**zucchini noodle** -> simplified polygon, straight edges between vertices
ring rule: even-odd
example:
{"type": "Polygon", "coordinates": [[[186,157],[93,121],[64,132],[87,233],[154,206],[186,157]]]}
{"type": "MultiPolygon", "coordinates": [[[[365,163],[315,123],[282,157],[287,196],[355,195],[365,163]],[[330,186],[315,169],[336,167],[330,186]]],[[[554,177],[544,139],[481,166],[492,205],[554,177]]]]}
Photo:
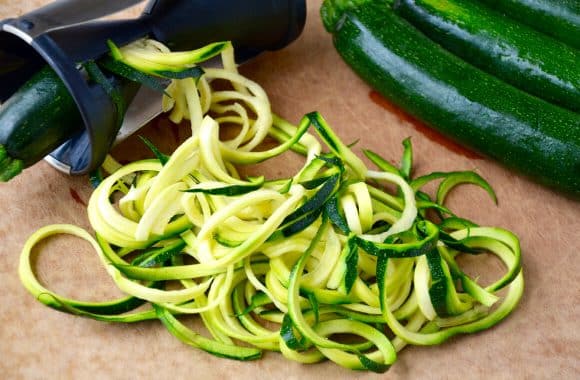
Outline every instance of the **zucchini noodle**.
{"type": "Polygon", "coordinates": [[[30,237],[23,248],[19,269],[21,281],[31,294],[50,308],[103,321],[126,322],[159,319],[173,335],[185,343],[218,356],[241,360],[257,359],[264,350],[278,351],[287,359],[310,364],[328,359],[346,368],[384,372],[396,361],[397,353],[409,344],[434,346],[457,334],[477,332],[497,324],[515,308],[524,291],[519,242],[514,234],[496,227],[479,227],[452,214],[442,203],[450,190],[463,182],[478,185],[495,196],[486,181],[472,172],[438,173],[411,179],[412,146],[406,139],[400,169],[373,152],[364,152],[379,169],[371,170],[339,139],[319,113],[309,113],[296,126],[272,113],[267,95],[258,84],[237,73],[231,43],[212,44],[192,52],[172,52],[156,41],[144,40],[122,48],[112,47],[112,56],[119,62],[148,75],[171,76],[162,107],[174,123],[190,120],[191,134],[168,158],[153,148],[157,158],[121,165],[109,156],[102,167],[108,174],[91,195],[87,212],[96,237],[74,225],[44,226],[30,237]],[[90,242],[108,273],[127,297],[107,302],[83,302],[59,296],[39,283],[31,263],[32,248],[46,237],[68,233],[90,242]],[[303,166],[289,178],[243,178],[236,167],[264,161],[293,149],[304,157],[303,166]],[[462,271],[456,257],[483,252],[498,256],[507,272],[491,285],[482,285],[462,271]],[[198,314],[212,337],[207,339],[180,322],[180,314],[198,314]],[[178,77],[205,60],[221,54],[222,68],[205,68],[201,77],[178,77]],[[434,180],[442,180],[434,200],[420,188],[434,180]],[[270,150],[257,150],[269,135],[280,143],[270,150]],[[236,136],[221,140],[219,131],[224,127],[235,128],[236,136]],[[356,336],[355,340],[341,340],[338,335],[356,336]],[[383,184],[393,185],[396,191],[388,191],[383,184]],[[149,308],[134,310],[145,303],[149,308]]]}

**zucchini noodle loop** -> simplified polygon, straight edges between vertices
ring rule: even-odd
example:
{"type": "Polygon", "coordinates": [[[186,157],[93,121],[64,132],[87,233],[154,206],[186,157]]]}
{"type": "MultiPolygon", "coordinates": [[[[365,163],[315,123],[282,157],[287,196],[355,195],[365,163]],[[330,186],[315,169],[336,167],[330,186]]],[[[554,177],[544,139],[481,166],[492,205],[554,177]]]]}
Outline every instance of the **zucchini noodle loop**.
{"type": "Polygon", "coordinates": [[[172,75],[162,106],[174,123],[190,120],[191,136],[168,157],[153,149],[157,158],[120,165],[110,156],[102,167],[109,173],[95,189],[88,204],[88,217],[96,237],[74,225],[49,225],[32,234],[23,249],[18,270],[23,284],[41,303],[61,311],[109,322],[135,322],[158,318],[170,332],[185,343],[221,357],[243,360],[258,359],[263,350],[278,351],[288,359],[310,364],[328,359],[346,368],[384,372],[396,361],[397,353],[408,344],[434,346],[457,334],[477,332],[497,324],[515,308],[524,290],[518,237],[498,227],[480,227],[453,214],[444,204],[446,194],[459,183],[477,184],[496,198],[486,181],[473,172],[434,173],[412,179],[412,146],[406,139],[400,169],[373,152],[364,152],[377,169],[372,171],[339,139],[319,113],[309,113],[296,126],[272,113],[266,93],[258,84],[237,73],[231,43],[213,44],[191,52],[171,52],[157,41],[145,40],[122,48],[112,47],[115,60],[149,75],[172,75]],[[107,302],[86,302],[68,299],[45,288],[36,277],[30,260],[33,247],[48,236],[69,233],[89,242],[115,283],[128,296],[107,302]],[[261,162],[293,149],[304,157],[302,168],[289,178],[242,177],[238,166],[261,162]],[[505,266],[505,274],[492,284],[483,285],[463,271],[456,258],[484,252],[498,257],[505,266]],[[212,337],[207,339],[179,321],[180,314],[198,314],[212,337]],[[222,68],[205,68],[199,78],[185,75],[202,62],[220,53],[222,68]],[[425,184],[441,179],[436,200],[421,190],[425,184]],[[257,150],[268,136],[280,142],[270,150],[257,150]],[[227,127],[235,131],[235,137],[220,139],[220,130],[227,127]],[[338,334],[356,336],[355,340],[338,339],[338,334]],[[135,310],[145,303],[150,307],[135,310]]]}

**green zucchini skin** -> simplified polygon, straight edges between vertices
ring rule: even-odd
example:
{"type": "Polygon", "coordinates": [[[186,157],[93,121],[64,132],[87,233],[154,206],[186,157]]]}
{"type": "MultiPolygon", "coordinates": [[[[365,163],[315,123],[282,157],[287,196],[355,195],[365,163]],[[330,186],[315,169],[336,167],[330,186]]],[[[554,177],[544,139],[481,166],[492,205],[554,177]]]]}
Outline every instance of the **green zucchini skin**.
{"type": "Polygon", "coordinates": [[[494,9],[512,18],[530,26],[565,43],[580,50],[580,1],[576,0],[479,0],[487,4],[494,9]]]}
{"type": "Polygon", "coordinates": [[[326,28],[332,33],[335,47],[344,60],[356,73],[390,101],[456,141],[542,183],[576,196],[580,196],[580,115],[541,100],[511,86],[467,63],[443,49],[394,13],[384,1],[361,0],[357,1],[326,0],[320,10],[326,28]]]}
{"type": "Polygon", "coordinates": [[[48,65],[35,74],[13,95],[0,107],[0,145],[4,146],[8,155],[14,159],[22,161],[25,167],[30,166],[40,160],[68,139],[75,133],[83,129],[84,125],[76,104],[60,78],[48,65]]]}
{"type": "Polygon", "coordinates": [[[487,72],[527,92],[576,112],[580,112],[580,52],[558,41],[509,18],[504,17],[488,8],[470,0],[397,0],[393,7],[395,11],[430,38],[451,52],[487,72]]]}

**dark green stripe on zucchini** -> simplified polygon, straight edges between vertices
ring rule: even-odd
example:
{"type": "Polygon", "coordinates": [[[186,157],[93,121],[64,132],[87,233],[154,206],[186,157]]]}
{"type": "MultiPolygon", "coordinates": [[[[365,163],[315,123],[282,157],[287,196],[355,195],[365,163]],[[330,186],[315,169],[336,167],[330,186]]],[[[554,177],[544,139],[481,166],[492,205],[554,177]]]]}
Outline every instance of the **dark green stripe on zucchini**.
{"type": "Polygon", "coordinates": [[[580,50],[580,1],[576,0],[480,0],[481,2],[486,3],[492,8],[505,14],[540,31],[574,47],[580,50]]]}
{"type": "Polygon", "coordinates": [[[336,49],[355,72],[384,96],[400,107],[456,141],[461,143],[547,185],[575,195],[580,196],[580,115],[556,106],[521,91],[478,69],[446,51],[393,12],[386,2],[364,0],[352,2],[326,0],[320,11],[327,30],[333,34],[336,49]]]}
{"type": "Polygon", "coordinates": [[[459,57],[489,73],[533,95],[575,111],[580,111],[580,52],[560,42],[509,18],[504,17],[488,8],[473,1],[465,0],[397,0],[394,4],[395,11],[430,38],[459,57]]]}

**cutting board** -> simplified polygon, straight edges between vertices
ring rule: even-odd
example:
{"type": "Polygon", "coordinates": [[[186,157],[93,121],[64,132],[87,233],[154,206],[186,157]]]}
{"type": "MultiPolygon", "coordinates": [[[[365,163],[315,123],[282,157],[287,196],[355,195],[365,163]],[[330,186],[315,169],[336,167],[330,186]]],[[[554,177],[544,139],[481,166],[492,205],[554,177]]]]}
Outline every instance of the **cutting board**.
{"type": "MultiPolygon", "coordinates": [[[[401,140],[410,136],[414,145],[417,175],[433,171],[475,170],[490,182],[497,192],[499,202],[496,206],[482,190],[469,186],[457,189],[450,197],[449,205],[458,214],[484,225],[500,226],[514,231],[521,239],[526,290],[520,305],[504,322],[485,332],[457,338],[437,347],[408,347],[401,352],[397,362],[383,378],[398,379],[575,379],[580,378],[580,325],[578,321],[580,298],[580,266],[576,260],[580,252],[580,203],[566,198],[513,173],[490,161],[462,151],[426,131],[399,111],[387,105],[341,61],[318,18],[319,0],[308,2],[308,20],[302,36],[287,49],[263,55],[241,68],[242,73],[261,84],[268,93],[275,112],[296,123],[307,111],[319,110],[345,142],[359,141],[354,150],[359,154],[362,147],[370,148],[396,163],[402,152],[401,140]]],[[[279,353],[267,353],[261,360],[245,363],[216,358],[180,343],[156,321],[127,325],[114,325],[59,313],[40,304],[24,290],[16,273],[20,251],[28,236],[41,226],[56,223],[72,223],[90,230],[85,207],[92,191],[86,177],[72,178],[56,171],[41,161],[8,184],[0,184],[0,280],[3,301],[0,310],[0,377],[7,379],[124,379],[128,378],[151,379],[263,379],[376,378],[380,376],[347,370],[330,363],[304,365],[286,361],[279,353]]],[[[59,237],[45,242],[38,248],[35,260],[42,282],[63,295],[90,300],[101,300],[120,295],[88,245],[73,238],[59,237]]],[[[161,117],[141,132],[164,149],[170,149],[187,136],[187,127],[173,127],[161,117]]],[[[114,150],[118,158],[133,159],[149,156],[141,143],[134,137],[114,150]]],[[[46,1],[9,2],[4,0],[0,4],[0,17],[15,16],[46,1]]],[[[255,173],[278,176],[288,172],[284,160],[250,169],[255,173]]],[[[499,266],[491,261],[480,273],[484,277],[499,266]]]]}

